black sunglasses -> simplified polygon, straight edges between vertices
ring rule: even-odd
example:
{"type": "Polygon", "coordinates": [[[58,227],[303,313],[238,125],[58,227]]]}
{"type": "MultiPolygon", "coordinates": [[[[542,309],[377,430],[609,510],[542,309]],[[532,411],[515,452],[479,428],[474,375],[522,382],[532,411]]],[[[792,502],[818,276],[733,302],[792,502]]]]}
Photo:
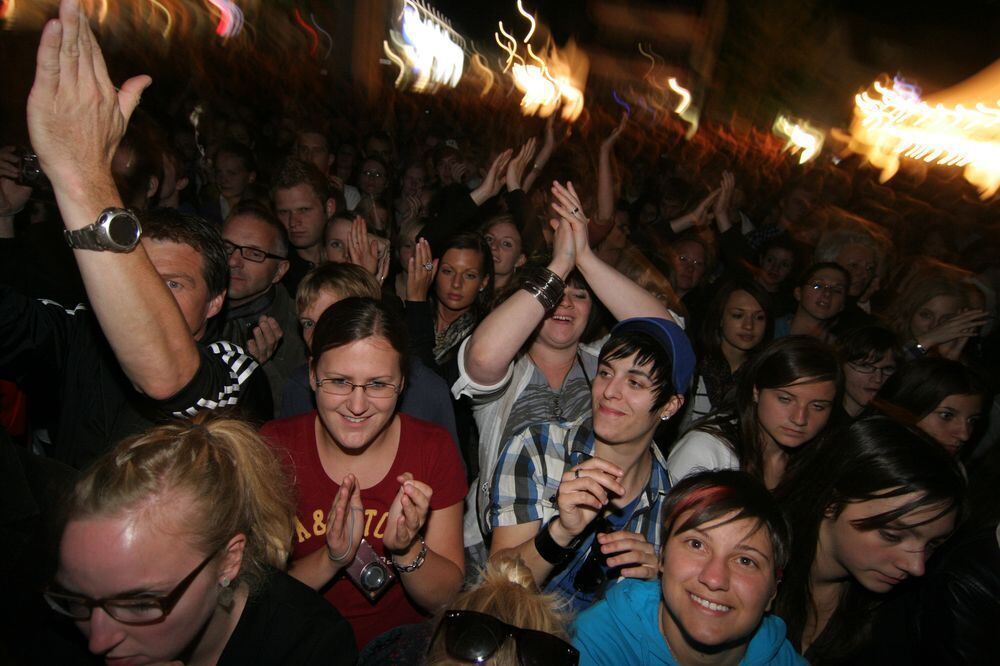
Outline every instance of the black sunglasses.
{"type": "Polygon", "coordinates": [[[454,659],[479,664],[489,660],[511,638],[515,639],[519,666],[576,666],[579,661],[579,652],[566,641],[551,634],[536,630],[524,629],[507,624],[492,616],[474,611],[447,610],[430,645],[436,641],[438,635],[443,629],[446,653],[454,659]]]}

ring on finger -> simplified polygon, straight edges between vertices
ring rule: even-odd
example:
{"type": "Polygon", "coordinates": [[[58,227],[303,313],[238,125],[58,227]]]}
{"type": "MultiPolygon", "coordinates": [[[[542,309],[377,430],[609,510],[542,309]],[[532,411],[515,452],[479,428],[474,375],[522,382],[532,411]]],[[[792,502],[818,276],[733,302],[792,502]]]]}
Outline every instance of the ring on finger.
{"type": "Polygon", "coordinates": [[[427,262],[422,265],[422,267],[427,271],[432,271],[433,269],[433,262],[427,262]]]}
{"type": "Polygon", "coordinates": [[[572,211],[572,214],[575,215],[580,211],[579,207],[575,207],[572,211]]]}
{"type": "Polygon", "coordinates": [[[574,469],[574,477],[577,479],[581,478],[580,477],[580,471],[577,467],[577,469],[574,469]]]}

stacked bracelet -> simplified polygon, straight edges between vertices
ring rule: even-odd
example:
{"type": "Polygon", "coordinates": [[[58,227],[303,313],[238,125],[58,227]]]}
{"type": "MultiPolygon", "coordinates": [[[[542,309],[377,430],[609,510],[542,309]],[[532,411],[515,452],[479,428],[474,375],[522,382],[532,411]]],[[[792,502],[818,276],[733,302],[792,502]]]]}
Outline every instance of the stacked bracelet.
{"type": "Polygon", "coordinates": [[[565,286],[563,279],[547,268],[541,267],[533,274],[528,276],[522,284],[522,288],[533,296],[542,305],[546,312],[555,308],[561,300],[565,286]]]}
{"type": "Polygon", "coordinates": [[[400,573],[410,573],[418,569],[424,564],[428,551],[424,538],[421,536],[419,538],[421,545],[421,549],[413,562],[407,565],[402,565],[395,561],[394,557],[392,562],[396,570],[400,573]]]}

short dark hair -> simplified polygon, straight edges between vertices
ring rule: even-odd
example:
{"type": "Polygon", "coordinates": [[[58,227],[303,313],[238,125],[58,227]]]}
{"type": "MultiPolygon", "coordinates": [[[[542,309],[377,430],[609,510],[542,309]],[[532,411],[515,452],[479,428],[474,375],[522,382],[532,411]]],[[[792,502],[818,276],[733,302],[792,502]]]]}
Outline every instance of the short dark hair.
{"type": "Polygon", "coordinates": [[[937,357],[922,357],[904,365],[886,381],[872,402],[872,407],[911,426],[929,414],[949,395],[981,395],[985,400],[990,394],[987,381],[980,373],[958,361],[937,357]]]}
{"type": "Polygon", "coordinates": [[[175,209],[161,208],[144,212],[140,217],[143,237],[155,240],[166,241],[188,245],[201,255],[203,264],[203,276],[211,296],[215,296],[223,292],[228,286],[229,276],[228,257],[225,251],[219,228],[198,216],[182,213],[175,209]]]}
{"type": "Polygon", "coordinates": [[[251,216],[273,229],[277,235],[277,253],[287,257],[289,250],[289,241],[287,230],[270,208],[253,199],[247,199],[237,203],[231,210],[226,222],[238,215],[251,216]]]}
{"type": "Polygon", "coordinates": [[[365,297],[348,297],[335,303],[325,310],[315,325],[311,348],[312,358],[311,365],[314,371],[321,357],[326,351],[347,345],[357,341],[372,337],[384,337],[400,356],[400,369],[405,377],[408,364],[408,345],[406,325],[401,316],[376,299],[365,297]]]}
{"type": "Polygon", "coordinates": [[[850,274],[844,267],[834,262],[819,262],[808,266],[801,274],[795,285],[800,287],[806,285],[819,271],[828,269],[837,271],[844,277],[848,284],[850,283],[850,274]]]}
{"type": "Polygon", "coordinates": [[[288,157],[281,163],[272,180],[271,195],[272,201],[276,191],[280,189],[289,189],[304,184],[310,186],[324,205],[331,196],[329,181],[314,165],[294,157],[288,157]]]}
{"type": "Polygon", "coordinates": [[[890,351],[896,352],[899,348],[899,342],[897,336],[890,330],[884,327],[875,325],[869,325],[851,329],[837,340],[837,350],[842,363],[849,363],[863,361],[872,357],[880,357],[890,351]]]}
{"type": "Polygon", "coordinates": [[[673,383],[673,360],[662,344],[649,334],[637,331],[627,330],[612,333],[608,340],[601,349],[598,362],[602,364],[636,355],[634,363],[638,366],[651,364],[650,375],[654,399],[650,414],[661,408],[678,392],[673,383]]]}
{"type": "Polygon", "coordinates": [[[242,143],[235,141],[226,141],[220,145],[215,154],[217,160],[219,155],[226,154],[234,156],[238,158],[248,172],[257,172],[256,159],[251,149],[242,143]]]}
{"type": "Polygon", "coordinates": [[[787,520],[777,501],[760,480],[746,472],[735,470],[716,470],[699,473],[686,477],[675,485],[667,496],[663,506],[664,524],[663,543],[667,541],[673,534],[697,528],[706,523],[733,514],[725,523],[746,519],[756,520],[759,528],[766,529],[773,551],[773,567],[779,579],[788,561],[791,545],[791,531],[787,520]],[[677,524],[682,514],[693,512],[682,524],[677,524]]]}

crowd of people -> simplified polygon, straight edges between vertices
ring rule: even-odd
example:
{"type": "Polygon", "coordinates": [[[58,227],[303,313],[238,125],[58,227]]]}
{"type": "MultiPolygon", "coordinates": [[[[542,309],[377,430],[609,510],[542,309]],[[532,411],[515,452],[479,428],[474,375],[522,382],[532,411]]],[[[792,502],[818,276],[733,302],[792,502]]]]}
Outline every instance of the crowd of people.
{"type": "Polygon", "coordinates": [[[0,525],[8,605],[0,651],[4,663],[225,664],[740,664],[989,663],[1000,618],[1000,405],[997,401],[998,200],[982,201],[953,169],[907,169],[886,183],[857,157],[828,155],[801,166],[770,135],[739,125],[705,121],[691,138],[679,123],[615,115],[595,104],[572,128],[458,96],[422,97],[387,91],[387,106],[350,112],[290,99],[280,114],[255,113],[245,100],[179,98],[163,108],[140,104],[149,76],[112,84],[101,49],[77,0],[65,0],[42,34],[26,118],[37,163],[13,146],[0,148],[0,525]]]}

